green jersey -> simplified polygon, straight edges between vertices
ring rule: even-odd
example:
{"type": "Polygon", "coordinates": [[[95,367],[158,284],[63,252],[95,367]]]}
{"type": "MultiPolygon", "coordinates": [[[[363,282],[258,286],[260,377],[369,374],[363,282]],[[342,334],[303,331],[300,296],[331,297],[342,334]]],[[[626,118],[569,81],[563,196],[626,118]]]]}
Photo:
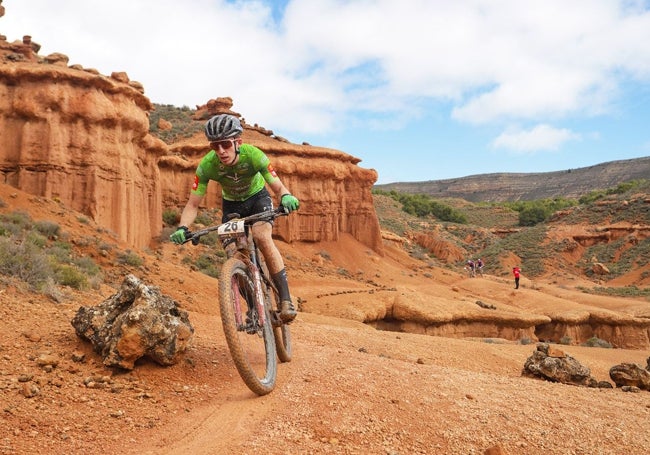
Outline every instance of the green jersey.
{"type": "Polygon", "coordinates": [[[249,144],[241,144],[239,151],[239,160],[234,166],[228,166],[223,164],[214,150],[212,150],[202,158],[197,168],[191,193],[202,196],[206,194],[209,180],[214,180],[222,186],[222,196],[225,200],[236,201],[242,201],[246,200],[263,189],[266,183],[271,183],[278,178],[267,156],[258,148],[249,144]]]}

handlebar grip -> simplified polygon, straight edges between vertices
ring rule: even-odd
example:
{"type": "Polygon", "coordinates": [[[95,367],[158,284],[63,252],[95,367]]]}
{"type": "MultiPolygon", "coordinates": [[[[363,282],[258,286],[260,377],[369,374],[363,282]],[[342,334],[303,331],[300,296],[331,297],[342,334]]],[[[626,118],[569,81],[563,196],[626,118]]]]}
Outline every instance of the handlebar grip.
{"type": "Polygon", "coordinates": [[[192,244],[196,246],[197,245],[198,245],[200,241],[200,237],[196,236],[198,237],[192,237],[191,240],[192,244]]]}

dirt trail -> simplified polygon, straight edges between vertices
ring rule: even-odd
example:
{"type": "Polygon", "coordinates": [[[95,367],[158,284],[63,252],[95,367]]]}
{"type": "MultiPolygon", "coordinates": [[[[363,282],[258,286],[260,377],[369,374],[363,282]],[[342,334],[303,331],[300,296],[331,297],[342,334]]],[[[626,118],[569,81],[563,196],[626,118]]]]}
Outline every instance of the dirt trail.
{"type": "MultiPolygon", "coordinates": [[[[269,395],[256,398],[241,381],[230,358],[220,326],[215,299],[216,281],[182,264],[187,251],[165,244],[141,253],[146,263],[140,268],[125,267],[99,256],[91,241],[85,253],[102,263],[108,284],[86,292],[66,290],[60,303],[29,291],[8,277],[2,282],[0,300],[0,455],[51,453],[198,454],[437,454],[480,454],[497,445],[507,454],[597,454],[645,453],[650,445],[650,392],[626,393],[616,389],[587,389],[521,377],[522,366],[536,346],[498,340],[447,338],[379,331],[353,320],[302,312],[292,327],[294,360],[279,366],[276,389],[269,395]],[[75,335],[70,321],[80,306],[95,305],[111,295],[125,273],[133,273],[184,305],[195,328],[194,339],[182,362],[165,368],[142,359],[132,372],[116,372],[104,367],[98,355],[75,335]],[[49,370],[37,365],[41,355],[55,356],[59,363],[49,370]],[[72,360],[73,354],[85,357],[80,363],[72,360]]],[[[509,278],[489,276],[470,280],[451,270],[422,267],[422,263],[389,247],[382,258],[344,237],[339,243],[280,245],[288,264],[292,293],[308,305],[325,301],[332,312],[390,304],[399,298],[437,299],[464,304],[478,299],[503,305],[515,300],[522,305],[562,298],[587,299],[598,307],[635,308],[648,301],[588,297],[566,284],[523,280],[521,292],[514,294],[509,278]],[[349,293],[378,286],[389,290],[349,293]]],[[[113,242],[110,236],[53,202],[22,195],[0,194],[2,199],[30,211],[35,219],[53,219],[75,238],[113,242]]],[[[596,380],[608,380],[609,367],[625,361],[645,365],[650,351],[559,346],[590,369],[596,380]]]]}

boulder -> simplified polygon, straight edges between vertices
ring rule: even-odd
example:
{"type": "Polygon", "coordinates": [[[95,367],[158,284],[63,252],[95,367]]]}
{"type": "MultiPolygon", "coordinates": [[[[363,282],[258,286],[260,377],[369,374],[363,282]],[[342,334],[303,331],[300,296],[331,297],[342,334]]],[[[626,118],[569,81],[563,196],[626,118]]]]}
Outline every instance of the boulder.
{"type": "Polygon", "coordinates": [[[95,351],[102,355],[104,365],[131,370],[138,359],[146,357],[162,365],[170,365],[176,363],[181,355],[186,349],[194,332],[186,311],[180,309],[178,303],[169,297],[161,294],[158,288],[148,286],[133,275],[127,275],[118,292],[94,307],[80,307],[73,319],[72,324],[78,336],[85,340],[90,341],[95,351]]]}
{"type": "Polygon", "coordinates": [[[642,390],[650,391],[650,356],[647,361],[648,363],[648,368],[644,369],[639,365],[631,363],[623,363],[612,367],[609,372],[610,377],[618,387],[630,386],[637,387],[642,390]]]}
{"type": "Polygon", "coordinates": [[[525,376],[542,378],[549,381],[567,384],[591,387],[601,387],[605,386],[591,376],[590,369],[582,365],[574,358],[559,349],[551,347],[545,343],[540,343],[532,355],[526,361],[522,373],[525,376]]]}

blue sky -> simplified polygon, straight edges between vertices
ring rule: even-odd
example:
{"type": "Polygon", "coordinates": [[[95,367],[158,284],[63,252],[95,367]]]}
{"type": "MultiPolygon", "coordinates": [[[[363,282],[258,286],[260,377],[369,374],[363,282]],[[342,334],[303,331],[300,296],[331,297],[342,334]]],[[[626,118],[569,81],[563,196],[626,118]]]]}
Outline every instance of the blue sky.
{"type": "Polygon", "coordinates": [[[217,97],[232,96],[235,109],[250,123],[256,123],[296,143],[305,142],[341,150],[361,159],[360,167],[377,169],[380,183],[445,179],[494,172],[545,172],[589,166],[608,161],[650,156],[650,23],[650,0],[287,0],[283,1],[167,0],[65,0],[4,0],[5,16],[0,19],[0,31],[10,42],[28,35],[42,46],[40,55],[60,52],[70,56],[70,63],[98,69],[103,75],[122,70],[145,86],[145,94],[155,103],[195,107],[217,97]]]}

